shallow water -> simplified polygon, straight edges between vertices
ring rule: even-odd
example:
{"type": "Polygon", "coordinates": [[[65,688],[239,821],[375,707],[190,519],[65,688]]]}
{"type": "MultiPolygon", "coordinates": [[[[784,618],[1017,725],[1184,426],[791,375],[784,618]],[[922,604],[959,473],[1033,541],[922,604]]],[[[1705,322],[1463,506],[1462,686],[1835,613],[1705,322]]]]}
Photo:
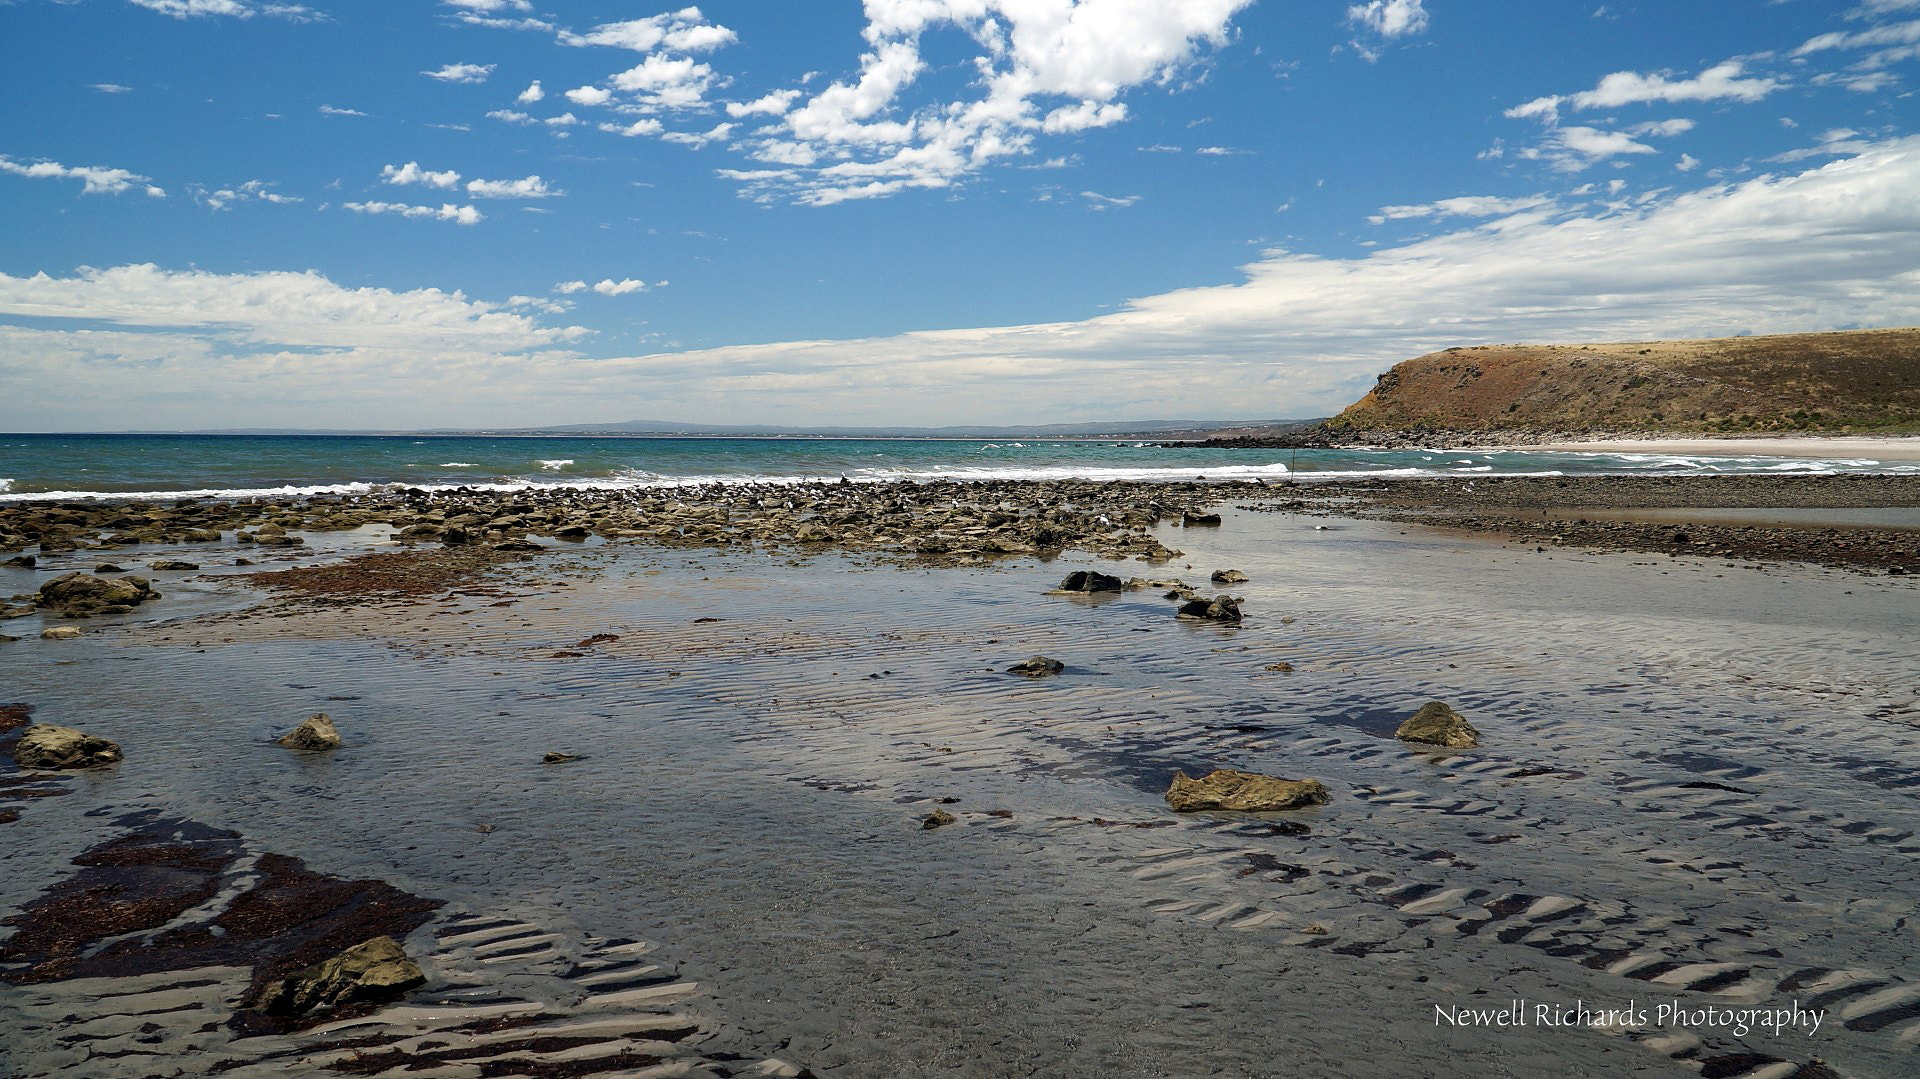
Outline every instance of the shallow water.
{"type": "MultiPolygon", "coordinates": [[[[1099,566],[1204,584],[1212,568],[1243,569],[1246,623],[1234,628],[1182,623],[1152,590],[1092,601],[1041,595],[1085,559],[1016,560],[988,570],[905,570],[612,546],[562,555],[575,573],[535,569],[506,607],[494,596],[303,618],[177,622],[0,646],[0,675],[44,722],[68,722],[121,741],[128,759],[0,828],[0,904],[16,906],[57,877],[72,854],[110,832],[109,814],[150,806],[227,828],[330,873],[376,876],[475,916],[566,928],[567,939],[647,939],[724,1049],[837,1075],[1697,1074],[1702,1060],[1758,1054],[1726,1075],[1821,1057],[1850,1077],[1907,1075],[1920,1038],[1920,968],[1910,921],[1920,888],[1919,608],[1913,583],[1816,569],[1736,569],[1714,561],[1511,548],[1393,525],[1229,512],[1223,528],[1162,533],[1193,567],[1099,566]],[[1808,1006],[1828,1013],[1816,1035],[1668,1025],[1639,1030],[1442,1026],[1435,1010],[1516,999],[1542,1004],[1808,1006]],[[1292,814],[1171,814],[1159,797],[1172,773],[1223,766],[1323,779],[1332,804],[1292,814]],[[1482,730],[1483,750],[1417,753],[1389,737],[1397,720],[1432,698],[1448,700],[1482,730]],[[349,745],[320,758],[281,752],[269,739],[316,709],[333,714],[349,745]],[[1066,661],[1062,676],[1029,681],[1002,669],[1037,652],[1066,661]],[[947,797],[958,824],[923,832],[918,820],[947,797]],[[541,765],[556,748],[584,759],[541,765]]],[[[181,581],[153,615],[236,606],[230,583],[181,581]]],[[[29,1075],[48,1058],[24,1052],[13,1065],[29,1075]]]]}

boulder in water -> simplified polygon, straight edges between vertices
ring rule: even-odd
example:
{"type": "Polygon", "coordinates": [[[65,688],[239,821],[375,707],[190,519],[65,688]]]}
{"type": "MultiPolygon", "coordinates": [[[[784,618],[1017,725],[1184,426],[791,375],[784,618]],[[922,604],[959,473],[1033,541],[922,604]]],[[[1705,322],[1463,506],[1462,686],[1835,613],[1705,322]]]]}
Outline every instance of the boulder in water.
{"type": "Polygon", "coordinates": [[[310,751],[320,751],[338,748],[343,742],[329,715],[325,713],[315,713],[292,730],[277,740],[277,744],[289,748],[310,751]]]}
{"type": "Polygon", "coordinates": [[[1330,797],[1325,785],[1314,779],[1293,780],[1221,768],[1197,779],[1177,772],[1164,798],[1175,811],[1217,810],[1262,811],[1286,810],[1326,804],[1330,797]]]}
{"type": "Polygon", "coordinates": [[[1453,748],[1473,748],[1479,745],[1477,730],[1465,719],[1443,702],[1431,701],[1423,706],[1396,730],[1396,737],[1404,741],[1453,748]]]}
{"type": "Polygon", "coordinates": [[[1104,592],[1120,592],[1124,590],[1124,582],[1116,576],[1093,571],[1075,571],[1067,575],[1052,594],[1086,594],[1104,592]]]}
{"type": "Polygon", "coordinates": [[[122,760],[121,748],[111,741],[86,734],[76,729],[53,725],[37,724],[27,728],[14,747],[14,760],[23,769],[60,770],[98,767],[122,760]]]}
{"type": "Polygon", "coordinates": [[[98,613],[123,613],[142,603],[159,597],[146,578],[131,573],[121,577],[106,578],[75,571],[45,582],[38,591],[38,605],[72,617],[84,617],[98,613]]]}
{"type": "Polygon", "coordinates": [[[394,999],[425,982],[424,974],[392,937],[382,936],[367,941],[321,963],[310,966],[266,987],[254,1003],[254,1007],[271,1015],[292,1016],[358,1002],[381,1002],[394,999]]]}

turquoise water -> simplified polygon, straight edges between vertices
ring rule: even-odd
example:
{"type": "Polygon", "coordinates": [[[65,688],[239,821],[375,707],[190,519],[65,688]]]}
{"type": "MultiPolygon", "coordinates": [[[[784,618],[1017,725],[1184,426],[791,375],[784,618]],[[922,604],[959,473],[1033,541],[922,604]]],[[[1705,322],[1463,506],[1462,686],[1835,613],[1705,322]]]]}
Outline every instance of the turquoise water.
{"type": "Polygon", "coordinates": [[[560,486],[625,488],[719,481],[789,481],[801,479],[1105,479],[1109,480],[1274,479],[1289,476],[1418,475],[1920,471],[1920,466],[1889,464],[1867,459],[1813,460],[1764,456],[1714,457],[1649,454],[1576,454],[1520,451],[1249,450],[1166,447],[1143,441],[1110,441],[502,437],[111,435],[0,435],[0,500],[120,495],[284,495],[358,492],[385,486],[560,486]]]}

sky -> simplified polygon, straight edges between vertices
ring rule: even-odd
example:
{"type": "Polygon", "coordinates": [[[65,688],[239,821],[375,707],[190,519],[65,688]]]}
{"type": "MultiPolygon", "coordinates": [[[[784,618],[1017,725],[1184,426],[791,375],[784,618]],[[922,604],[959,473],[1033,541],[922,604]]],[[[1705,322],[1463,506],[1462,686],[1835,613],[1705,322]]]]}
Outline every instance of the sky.
{"type": "Polygon", "coordinates": [[[1463,0],[722,0],[691,6],[584,0],[0,0],[0,431],[510,427],[648,419],[795,425],[1023,424],[1125,419],[1306,417],[1337,412],[1394,362],[1455,345],[1622,341],[1920,325],[1920,0],[1666,0],[1503,3],[1463,0]]]}

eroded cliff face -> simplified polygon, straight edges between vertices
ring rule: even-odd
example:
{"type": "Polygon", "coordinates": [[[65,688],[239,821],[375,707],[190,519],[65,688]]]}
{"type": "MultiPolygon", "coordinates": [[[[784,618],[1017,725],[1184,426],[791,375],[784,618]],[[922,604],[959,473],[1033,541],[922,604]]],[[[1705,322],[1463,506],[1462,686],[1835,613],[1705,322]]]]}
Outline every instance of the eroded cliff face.
{"type": "Polygon", "coordinates": [[[1374,389],[1327,424],[1334,429],[1559,430],[1738,431],[1899,429],[1920,427],[1920,328],[1684,341],[1662,341],[1619,344],[1526,346],[1494,345],[1450,349],[1403,362],[1381,376],[1374,389]]]}

